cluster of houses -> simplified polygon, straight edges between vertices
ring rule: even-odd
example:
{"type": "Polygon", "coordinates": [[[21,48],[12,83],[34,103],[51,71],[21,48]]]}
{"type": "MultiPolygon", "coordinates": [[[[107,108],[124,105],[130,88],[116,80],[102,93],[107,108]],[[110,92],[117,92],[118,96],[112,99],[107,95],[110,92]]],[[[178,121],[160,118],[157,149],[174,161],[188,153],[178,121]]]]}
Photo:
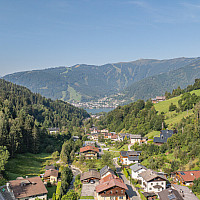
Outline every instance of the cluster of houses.
{"type": "Polygon", "coordinates": [[[48,192],[45,186],[49,181],[51,184],[55,184],[58,182],[59,172],[59,171],[55,169],[55,167],[51,165],[52,166],[46,166],[45,169],[46,170],[44,174],[41,174],[41,176],[31,177],[26,176],[26,178],[21,177],[17,177],[17,179],[15,180],[10,181],[5,185],[7,186],[2,186],[0,189],[0,199],[3,200],[33,200],[36,198],[42,199],[43,200],[47,200],[47,196],[48,192]]]}
{"type": "Polygon", "coordinates": [[[164,96],[156,96],[156,98],[153,98],[151,99],[152,103],[158,103],[162,101],[165,101],[166,99],[166,97],[164,96]]]}
{"type": "Polygon", "coordinates": [[[97,200],[104,200],[119,199],[124,200],[129,199],[129,198],[126,192],[128,189],[126,185],[123,181],[122,179],[117,176],[116,175],[114,171],[107,166],[105,166],[98,172],[97,170],[91,169],[88,172],[82,173],[80,179],[83,185],[82,184],[82,189],[81,196],[86,198],[90,196],[91,197],[92,196],[97,200]]]}
{"type": "MultiPolygon", "coordinates": [[[[198,199],[192,192],[188,187],[179,185],[177,184],[170,184],[166,177],[166,174],[161,172],[156,172],[150,169],[148,169],[142,165],[138,163],[136,163],[130,167],[131,171],[131,177],[136,180],[138,181],[138,182],[144,190],[143,194],[147,199],[155,199],[159,198],[161,200],[196,200],[198,199]]],[[[174,180],[176,180],[176,183],[180,183],[186,185],[190,185],[194,182],[195,177],[196,179],[200,177],[200,171],[190,171],[182,172],[184,171],[179,172],[174,173],[174,180]]]]}

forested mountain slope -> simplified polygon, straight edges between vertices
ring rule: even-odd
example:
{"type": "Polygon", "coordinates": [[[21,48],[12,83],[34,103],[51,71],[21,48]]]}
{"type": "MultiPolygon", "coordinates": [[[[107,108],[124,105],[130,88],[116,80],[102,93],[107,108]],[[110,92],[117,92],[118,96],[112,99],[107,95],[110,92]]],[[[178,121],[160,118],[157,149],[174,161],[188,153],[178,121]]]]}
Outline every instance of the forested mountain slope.
{"type": "Polygon", "coordinates": [[[160,95],[164,95],[166,91],[171,91],[179,86],[183,88],[187,87],[187,85],[195,83],[195,79],[200,78],[200,60],[196,61],[196,62],[189,64],[186,66],[173,71],[168,72],[153,76],[144,79],[137,82],[126,88],[124,94],[123,98],[128,100],[132,99],[133,100],[142,99],[146,100],[150,98],[154,98],[156,96],[160,95]]]}
{"type": "Polygon", "coordinates": [[[65,102],[61,101],[52,101],[51,99],[47,99],[39,94],[35,94],[26,88],[21,86],[19,86],[1,79],[0,80],[0,146],[6,146],[12,156],[16,153],[28,152],[37,153],[45,149],[51,153],[51,149],[56,150],[50,145],[57,145],[58,149],[58,140],[65,140],[62,136],[54,136],[58,138],[56,138],[47,134],[46,127],[57,127],[61,128],[65,127],[66,130],[68,130],[68,136],[69,138],[74,126],[80,126],[83,119],[89,116],[85,110],[77,108],[65,102]]]}
{"type": "Polygon", "coordinates": [[[131,62],[124,62],[112,64],[106,64],[101,66],[89,65],[82,64],[71,67],[63,67],[53,68],[42,70],[37,70],[24,72],[20,72],[4,76],[3,78],[14,83],[25,86],[31,90],[31,91],[39,93],[46,97],[54,99],[61,99],[66,101],[70,101],[74,100],[79,101],[87,101],[92,99],[96,99],[102,97],[122,91],[127,87],[136,82],[148,77],[175,70],[194,62],[200,58],[177,58],[175,59],[163,60],[143,59],[131,62]]]}

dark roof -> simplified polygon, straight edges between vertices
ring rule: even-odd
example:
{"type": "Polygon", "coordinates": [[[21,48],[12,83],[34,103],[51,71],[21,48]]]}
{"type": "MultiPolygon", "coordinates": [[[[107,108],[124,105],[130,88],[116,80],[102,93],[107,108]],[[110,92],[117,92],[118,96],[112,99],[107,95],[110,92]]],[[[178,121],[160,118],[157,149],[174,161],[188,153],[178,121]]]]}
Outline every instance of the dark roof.
{"type": "Polygon", "coordinates": [[[141,151],[121,151],[120,153],[122,157],[136,156],[139,156],[141,153],[141,151]]]}
{"type": "Polygon", "coordinates": [[[139,161],[139,156],[128,156],[129,161],[139,161]]]}
{"type": "Polygon", "coordinates": [[[9,181],[11,189],[13,190],[14,195],[16,199],[27,198],[25,197],[35,196],[43,194],[47,194],[48,192],[41,179],[39,178],[41,177],[31,177],[33,178],[28,178],[21,180],[15,180],[9,181]]]}
{"type": "Polygon", "coordinates": [[[100,171],[101,178],[104,174],[105,175],[107,172],[111,172],[109,173],[114,174],[114,171],[111,169],[107,166],[107,165],[103,167],[100,171]]]}
{"type": "Polygon", "coordinates": [[[59,131],[61,129],[57,128],[48,128],[49,131],[59,131]]]}
{"type": "Polygon", "coordinates": [[[130,165],[130,169],[134,171],[135,172],[140,171],[138,170],[143,169],[147,170],[148,169],[144,166],[138,163],[135,164],[131,166],[130,165]]]}
{"type": "Polygon", "coordinates": [[[178,191],[171,188],[167,188],[169,189],[166,189],[158,193],[158,194],[160,198],[160,200],[184,200],[182,196],[178,193],[178,191]]]}
{"type": "Polygon", "coordinates": [[[87,172],[82,173],[80,179],[81,181],[87,179],[91,178],[95,178],[100,180],[100,174],[97,170],[91,169],[87,172]]]}
{"type": "Polygon", "coordinates": [[[44,168],[47,170],[51,169],[55,169],[55,166],[51,165],[47,166],[44,168]]]}
{"type": "Polygon", "coordinates": [[[174,133],[174,131],[172,130],[161,130],[160,137],[154,137],[154,138],[153,142],[156,143],[166,143],[169,137],[170,138],[174,133]]]}

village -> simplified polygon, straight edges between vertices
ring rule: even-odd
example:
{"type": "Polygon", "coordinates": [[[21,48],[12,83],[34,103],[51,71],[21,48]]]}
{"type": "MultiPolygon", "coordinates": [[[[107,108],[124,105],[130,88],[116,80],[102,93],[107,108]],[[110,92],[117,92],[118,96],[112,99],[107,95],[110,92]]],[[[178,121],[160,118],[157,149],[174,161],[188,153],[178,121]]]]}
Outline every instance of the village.
{"type": "MultiPolygon", "coordinates": [[[[140,135],[125,133],[116,134],[115,132],[110,132],[106,129],[98,130],[98,127],[93,126],[87,136],[87,140],[83,142],[83,147],[81,147],[79,152],[76,152],[76,160],[84,159],[86,162],[87,160],[96,161],[101,160],[101,158],[107,151],[114,155],[118,155],[111,147],[117,142],[125,144],[126,149],[116,152],[120,155],[109,159],[113,160],[113,169],[106,165],[99,170],[92,168],[87,169],[87,171],[82,171],[81,166],[68,165],[72,170],[74,175],[74,179],[78,177],[81,184],[81,195],[80,199],[111,200],[116,200],[120,199],[125,200],[135,200],[144,199],[151,200],[155,199],[166,200],[166,199],[193,200],[198,199],[188,186],[192,185],[194,180],[200,177],[200,170],[188,171],[175,171],[169,175],[161,171],[157,171],[147,168],[139,163],[141,162],[140,156],[142,152],[133,150],[131,147],[135,145],[135,144],[140,145],[146,144],[150,141],[159,146],[167,142],[168,138],[177,133],[175,130],[160,130],[160,136],[153,139],[149,139],[140,135]]],[[[53,165],[46,165],[44,173],[37,177],[19,177],[15,180],[7,182],[6,186],[1,187],[0,200],[29,199],[33,199],[37,198],[46,200],[48,192],[45,186],[49,184],[56,185],[61,184],[61,174],[58,167],[53,165]]],[[[56,128],[49,129],[50,134],[54,134],[60,130],[56,128]]],[[[81,139],[77,136],[73,136],[74,142],[81,139]]],[[[70,187],[73,188],[74,180],[73,180],[70,187]]]]}

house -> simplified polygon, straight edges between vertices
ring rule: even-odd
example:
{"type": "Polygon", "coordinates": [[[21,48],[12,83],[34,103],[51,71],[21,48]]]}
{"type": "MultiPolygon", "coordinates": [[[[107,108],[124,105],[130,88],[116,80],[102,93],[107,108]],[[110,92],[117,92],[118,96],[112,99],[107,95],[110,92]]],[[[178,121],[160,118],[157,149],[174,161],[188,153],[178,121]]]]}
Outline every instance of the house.
{"type": "Polygon", "coordinates": [[[123,165],[129,165],[133,163],[138,163],[139,161],[139,157],[141,153],[141,151],[121,151],[120,154],[120,161],[122,164],[123,165]]]}
{"type": "Polygon", "coordinates": [[[55,169],[48,169],[50,170],[46,170],[43,177],[44,178],[44,182],[46,182],[47,184],[48,181],[52,184],[58,181],[58,177],[59,171],[55,169]]]}
{"type": "Polygon", "coordinates": [[[142,137],[141,135],[137,134],[138,135],[134,134],[130,134],[130,143],[133,144],[137,143],[142,144],[143,143],[147,143],[148,138],[146,137],[142,137]]]}
{"type": "Polygon", "coordinates": [[[113,199],[126,200],[128,197],[126,193],[126,190],[128,190],[127,186],[124,183],[122,179],[114,175],[111,174],[101,179],[99,185],[96,186],[95,190],[95,199],[98,200],[109,200],[113,199]]]}
{"type": "Polygon", "coordinates": [[[152,103],[158,103],[162,101],[165,101],[166,99],[166,97],[164,96],[156,96],[156,98],[153,98],[151,99],[152,103]]]}
{"type": "Polygon", "coordinates": [[[147,170],[139,174],[139,182],[144,189],[144,192],[153,192],[157,193],[165,189],[166,189],[166,184],[167,180],[164,176],[158,175],[158,173],[150,169],[147,170]]]}
{"type": "Polygon", "coordinates": [[[95,141],[84,141],[83,147],[84,146],[95,146],[95,141]]]}
{"type": "Polygon", "coordinates": [[[86,160],[87,159],[97,159],[98,153],[99,153],[99,149],[97,147],[91,146],[87,146],[80,148],[80,154],[84,156],[86,160]]]}
{"type": "Polygon", "coordinates": [[[99,134],[94,133],[92,134],[91,134],[90,138],[95,141],[98,141],[98,138],[99,134]]]}
{"type": "Polygon", "coordinates": [[[198,200],[198,199],[192,191],[192,190],[185,186],[178,185],[176,184],[172,184],[172,189],[174,189],[181,195],[184,200],[198,200]]]}
{"type": "Polygon", "coordinates": [[[72,138],[74,142],[80,139],[79,136],[73,136],[72,138]]]}
{"type": "Polygon", "coordinates": [[[173,130],[167,130],[169,129],[165,130],[161,130],[160,133],[160,137],[154,137],[154,138],[153,142],[158,145],[162,145],[162,144],[167,142],[168,138],[170,138],[173,134],[177,133],[177,132],[173,130]]]}
{"type": "Polygon", "coordinates": [[[175,172],[175,174],[173,178],[175,182],[178,182],[184,185],[188,185],[186,186],[192,185],[194,180],[200,178],[200,170],[195,170],[191,171],[179,171],[175,172]]]}
{"type": "Polygon", "coordinates": [[[47,200],[47,194],[48,192],[40,177],[36,177],[26,178],[21,177],[16,180],[9,181],[7,184],[7,190],[11,195],[14,198],[12,199],[23,200],[34,200],[37,198],[45,200],[47,200]]]}
{"type": "Polygon", "coordinates": [[[130,138],[130,134],[128,133],[120,133],[118,136],[118,141],[120,141],[129,140],[130,138]]]}
{"type": "Polygon", "coordinates": [[[92,127],[91,129],[90,127],[91,134],[94,134],[98,133],[98,128],[96,127],[92,127]]]}
{"type": "Polygon", "coordinates": [[[100,133],[104,134],[110,132],[106,129],[104,129],[100,131],[102,132],[100,133]]]}
{"type": "Polygon", "coordinates": [[[101,178],[103,178],[111,174],[115,175],[114,171],[111,169],[110,169],[107,165],[103,167],[100,171],[101,178]]]}
{"type": "Polygon", "coordinates": [[[158,193],[159,199],[162,200],[184,200],[182,196],[181,196],[177,190],[171,188],[167,188],[169,189],[166,189],[158,193]]]}
{"type": "Polygon", "coordinates": [[[131,173],[131,177],[134,179],[138,179],[138,175],[143,172],[147,170],[147,168],[142,165],[138,163],[135,164],[131,166],[130,165],[131,173]]]}
{"type": "Polygon", "coordinates": [[[49,133],[51,134],[55,134],[60,132],[60,129],[58,128],[48,128],[49,133]]]}
{"type": "Polygon", "coordinates": [[[153,200],[157,199],[157,195],[155,193],[151,192],[152,193],[145,192],[141,193],[144,195],[147,200],[153,200]]]}
{"type": "Polygon", "coordinates": [[[101,178],[100,173],[96,170],[92,169],[88,169],[90,170],[87,172],[82,173],[80,179],[82,183],[88,183],[93,182],[91,183],[98,182],[101,178]]]}
{"type": "Polygon", "coordinates": [[[104,135],[104,139],[117,139],[118,137],[115,132],[111,132],[109,133],[105,133],[104,135]]]}

